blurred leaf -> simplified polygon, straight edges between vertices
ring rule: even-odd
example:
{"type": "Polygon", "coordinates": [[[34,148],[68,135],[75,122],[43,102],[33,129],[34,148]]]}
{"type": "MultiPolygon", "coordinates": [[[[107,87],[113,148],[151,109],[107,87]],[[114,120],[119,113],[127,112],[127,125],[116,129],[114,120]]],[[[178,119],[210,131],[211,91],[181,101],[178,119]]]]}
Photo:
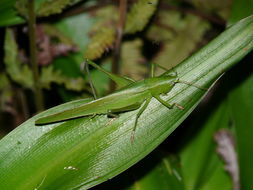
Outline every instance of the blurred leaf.
{"type": "Polygon", "coordinates": [[[72,39],[63,33],[53,25],[45,24],[44,23],[43,28],[46,34],[50,36],[51,37],[57,38],[59,41],[60,42],[67,45],[73,45],[75,44],[73,40],[74,39],[72,39]]]}
{"type": "MultiPolygon", "coordinates": [[[[192,138],[185,146],[181,151],[182,169],[183,177],[186,190],[194,190],[198,189],[203,190],[221,189],[219,190],[231,189],[231,180],[225,170],[215,151],[215,144],[213,138],[214,134],[218,129],[223,128],[227,128],[229,124],[229,111],[226,102],[221,105],[213,109],[209,108],[210,112],[209,115],[206,115],[199,113],[200,115],[194,125],[190,130],[186,130],[186,134],[190,134],[192,138]],[[200,120],[199,122],[199,118],[203,118],[200,120]]],[[[185,134],[185,139],[189,139],[185,134]]]]}
{"type": "Polygon", "coordinates": [[[18,15],[17,11],[14,8],[14,7],[16,0],[1,0],[0,3],[0,27],[3,26],[5,26],[17,24],[24,22],[24,19],[19,16],[18,15]]]}
{"type": "MultiPolygon", "coordinates": [[[[238,155],[239,161],[240,171],[241,189],[253,189],[252,172],[251,167],[253,156],[252,137],[253,139],[253,130],[251,126],[253,126],[252,108],[253,104],[252,93],[253,95],[253,75],[251,71],[251,74],[237,87],[229,94],[228,102],[231,109],[232,118],[233,124],[235,128],[236,139],[238,151],[238,155]]],[[[248,59],[249,63],[253,59],[248,59]]],[[[237,72],[238,76],[242,73],[237,72]]],[[[230,78],[231,83],[234,79],[230,78]]]]}
{"type": "MultiPolygon", "coordinates": [[[[192,2],[194,6],[198,8],[201,11],[205,12],[209,12],[209,14],[213,15],[217,14],[225,20],[227,20],[230,14],[231,6],[231,0],[222,0],[224,1],[216,0],[204,0],[206,1],[198,0],[190,0],[190,2],[192,2]]],[[[244,15],[247,16],[249,15],[244,15]]]]}
{"type": "Polygon", "coordinates": [[[7,77],[5,73],[0,73],[0,112],[3,111],[5,111],[5,107],[8,102],[10,102],[10,98],[11,99],[13,94],[13,90],[11,89],[10,82],[7,77]]]}
{"type": "Polygon", "coordinates": [[[135,189],[142,190],[153,190],[159,188],[159,190],[183,190],[183,182],[180,169],[180,164],[179,160],[175,156],[166,154],[160,151],[154,151],[149,155],[137,164],[123,173],[111,180],[93,189],[106,189],[137,190],[135,189]]]}
{"type": "Polygon", "coordinates": [[[144,77],[148,72],[148,67],[145,66],[145,58],[142,54],[143,42],[142,40],[137,38],[137,39],[131,41],[127,41],[122,44],[122,49],[121,58],[122,62],[121,67],[121,74],[127,76],[136,80],[140,80],[144,78],[144,77]]]}
{"type": "MultiPolygon", "coordinates": [[[[160,21],[162,26],[166,26],[172,30],[167,32],[170,32],[174,34],[169,38],[169,36],[165,34],[164,39],[160,37],[163,42],[162,48],[153,60],[156,63],[168,68],[171,68],[175,66],[183,60],[193,52],[196,48],[198,44],[201,40],[206,31],[209,29],[209,24],[205,21],[204,21],[197,17],[189,14],[182,18],[178,12],[169,12],[162,12],[160,16],[162,17],[160,21]]],[[[159,35],[154,35],[150,34],[150,37],[155,36],[159,35]]],[[[154,40],[157,40],[157,37],[155,37],[154,40]]]]}
{"type": "Polygon", "coordinates": [[[130,10],[127,14],[126,24],[125,29],[125,33],[132,34],[137,32],[142,31],[149,21],[151,17],[154,13],[157,7],[159,0],[148,0],[150,1],[144,0],[138,0],[137,2],[133,4],[130,10]]]}
{"type": "MultiPolygon", "coordinates": [[[[54,69],[56,70],[60,70],[62,75],[72,78],[84,77],[82,72],[80,70],[80,63],[82,63],[84,59],[83,57],[83,53],[85,50],[89,40],[88,33],[90,28],[94,21],[93,19],[88,17],[87,13],[83,13],[78,15],[65,18],[57,22],[52,26],[56,26],[60,33],[69,39],[78,47],[79,51],[73,54],[71,54],[67,56],[62,56],[57,58],[53,61],[54,69]]],[[[72,92],[64,90],[65,89],[61,88],[60,87],[59,92],[61,96],[64,101],[76,99],[76,98],[81,95],[73,94],[72,92]]],[[[55,32],[49,31],[50,32],[54,33],[55,32]]],[[[48,32],[47,28],[46,31],[48,32]]]]}
{"type": "Polygon", "coordinates": [[[132,174],[135,178],[133,185],[132,184],[130,188],[126,188],[126,189],[133,190],[137,189],[144,190],[152,190],[157,189],[158,186],[160,190],[169,190],[167,189],[176,190],[182,190],[183,188],[183,184],[180,165],[179,160],[172,156],[166,155],[160,152],[154,152],[156,153],[152,153],[149,157],[144,160],[138,165],[132,169],[130,170],[134,174],[132,174]]]}
{"type": "MultiPolygon", "coordinates": [[[[81,189],[89,188],[105,181],[111,178],[125,170],[143,158],[162,142],[167,136],[173,132],[192,111],[204,96],[205,92],[194,87],[182,84],[177,84],[169,94],[163,97],[167,101],[176,102],[185,107],[185,110],[173,109],[169,110],[158,102],[152,100],[148,107],[138,120],[138,125],[135,135],[135,140],[132,144],[130,140],[137,110],[123,113],[117,118],[109,118],[105,115],[101,115],[94,117],[84,117],[77,119],[40,126],[34,126],[35,120],[41,117],[78,106],[86,101],[81,100],[64,104],[52,109],[46,111],[33,117],[10,133],[0,141],[0,189],[33,189],[37,188],[44,189],[81,189]]],[[[220,75],[231,67],[249,52],[253,49],[253,15],[239,22],[235,25],[227,30],[205,47],[188,59],[180,64],[175,68],[180,79],[194,83],[204,87],[209,87],[220,75]]]]}
{"type": "Polygon", "coordinates": [[[47,67],[43,67],[40,80],[43,88],[45,88],[49,89],[51,83],[62,84],[66,87],[66,89],[77,91],[80,91],[84,89],[85,87],[85,83],[83,79],[81,77],[77,78],[71,78],[63,76],[60,71],[55,71],[53,68],[53,66],[49,66],[47,67]]]}
{"type": "Polygon", "coordinates": [[[90,32],[91,37],[89,43],[85,52],[84,55],[85,58],[93,60],[99,58],[105,53],[109,51],[113,46],[116,38],[116,23],[118,18],[118,14],[117,10],[115,6],[107,6],[98,10],[95,15],[97,20],[97,21],[93,26],[90,32]]]}
{"type": "MultiPolygon", "coordinates": [[[[25,19],[20,16],[17,10],[18,9],[23,16],[26,15],[26,10],[24,6],[24,2],[28,0],[1,0],[0,3],[0,27],[2,26],[6,26],[20,24],[25,22],[25,19]]],[[[61,3],[61,8],[62,8],[64,1],[67,1],[67,0],[58,0],[54,1],[46,0],[35,0],[35,4],[36,8],[40,7],[41,4],[43,4],[47,5],[47,4],[52,5],[52,1],[54,5],[55,5],[57,3],[61,3]]],[[[68,1],[70,1],[70,5],[73,5],[83,0],[69,0],[68,1]]],[[[56,11],[58,8],[60,12],[60,10],[57,6],[54,6],[54,10],[51,10],[51,8],[48,6],[47,7],[48,10],[50,8],[50,11],[56,11]]]]}
{"type": "MultiPolygon", "coordinates": [[[[253,85],[253,79],[252,70],[250,66],[252,59],[252,55],[248,58],[243,61],[247,66],[244,70],[240,69],[235,70],[234,74],[228,79],[227,83],[237,85],[229,94],[228,103],[230,107],[230,111],[232,116],[231,120],[232,120],[235,131],[237,152],[238,152],[238,156],[240,172],[240,179],[241,189],[252,189],[253,187],[252,174],[251,167],[253,156],[252,142],[253,134],[252,128],[253,124],[252,111],[253,103],[252,99],[253,85]],[[238,79],[242,81],[238,84],[238,79]],[[236,82],[234,75],[237,79],[236,82]]],[[[232,9],[229,20],[229,24],[233,24],[242,18],[253,13],[252,6],[253,8],[253,0],[243,0],[245,1],[234,0],[232,5],[232,9]]]]}
{"type": "Polygon", "coordinates": [[[112,47],[114,42],[116,38],[116,33],[114,28],[110,28],[105,26],[98,31],[91,37],[91,41],[88,46],[86,51],[85,52],[85,58],[92,60],[96,59],[101,57],[103,53],[108,52],[111,47],[112,47]]]}
{"type": "Polygon", "coordinates": [[[15,40],[14,35],[11,29],[6,29],[6,33],[4,46],[5,54],[4,60],[6,67],[7,72],[13,81],[14,81],[24,87],[32,89],[33,87],[33,80],[32,73],[28,66],[29,65],[21,64],[21,63],[18,59],[18,48],[15,40]]]}
{"type": "Polygon", "coordinates": [[[8,85],[9,87],[9,81],[7,77],[4,73],[0,73],[0,82],[1,80],[0,86],[0,90],[1,90],[7,87],[8,85]]]}
{"type": "Polygon", "coordinates": [[[233,24],[241,19],[246,17],[252,14],[253,14],[253,8],[252,10],[253,4],[253,0],[242,0],[244,1],[238,0],[233,0],[232,3],[232,9],[229,18],[229,25],[233,24]]]}
{"type": "Polygon", "coordinates": [[[69,5],[72,1],[72,0],[47,0],[42,3],[41,4],[38,10],[37,11],[37,15],[40,16],[48,16],[52,14],[54,14],[61,13],[63,9],[69,5]]]}
{"type": "Polygon", "coordinates": [[[26,19],[27,21],[28,17],[28,0],[17,0],[15,4],[15,9],[18,11],[19,15],[20,15],[26,19]]]}
{"type": "MultiPolygon", "coordinates": [[[[84,61],[83,60],[83,53],[85,50],[89,41],[89,38],[88,33],[90,28],[94,21],[93,19],[88,17],[86,13],[74,16],[63,19],[56,23],[55,24],[55,25],[64,36],[67,36],[76,45],[77,45],[80,51],[79,53],[75,53],[74,55],[68,56],[71,60],[72,60],[73,64],[69,64],[70,68],[69,66],[68,70],[71,70],[71,66],[72,68],[74,63],[78,70],[79,70],[79,64],[84,61]]],[[[80,72],[77,74],[80,75],[80,72]]],[[[59,69],[61,68],[60,66],[59,69]]]]}

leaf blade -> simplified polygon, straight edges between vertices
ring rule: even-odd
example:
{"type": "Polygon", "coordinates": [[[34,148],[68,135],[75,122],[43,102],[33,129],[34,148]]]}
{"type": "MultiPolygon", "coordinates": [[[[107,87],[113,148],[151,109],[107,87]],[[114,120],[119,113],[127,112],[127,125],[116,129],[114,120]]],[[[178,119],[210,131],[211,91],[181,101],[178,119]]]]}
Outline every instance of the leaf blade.
{"type": "MultiPolygon", "coordinates": [[[[177,84],[170,93],[166,96],[166,100],[172,100],[184,106],[184,110],[175,109],[169,110],[153,99],[149,106],[141,116],[138,121],[139,125],[135,134],[135,140],[132,144],[130,139],[134,121],[137,111],[122,113],[118,119],[109,119],[104,115],[93,118],[84,118],[38,127],[34,126],[34,121],[38,118],[55,112],[56,110],[49,110],[35,116],[20,126],[0,141],[0,188],[21,189],[28,189],[40,187],[40,189],[58,189],[89,188],[98,184],[120,173],[134,164],[144,157],[156,147],[170,134],[176,129],[179,125],[191,112],[201,100],[205,92],[190,86],[182,84],[177,84]]],[[[234,26],[227,30],[207,46],[191,57],[176,67],[179,75],[182,80],[197,82],[197,84],[206,87],[211,85],[221,74],[232,66],[241,58],[253,49],[253,15],[241,21],[234,26]]],[[[65,109],[75,104],[71,101],[70,103],[58,106],[56,109],[65,109]]]]}

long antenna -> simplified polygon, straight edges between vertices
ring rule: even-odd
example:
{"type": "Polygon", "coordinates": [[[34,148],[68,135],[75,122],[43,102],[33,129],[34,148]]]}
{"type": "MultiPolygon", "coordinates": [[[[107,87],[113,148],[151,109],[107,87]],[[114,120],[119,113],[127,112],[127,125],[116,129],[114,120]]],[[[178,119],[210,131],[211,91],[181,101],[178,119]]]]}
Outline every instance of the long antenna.
{"type": "Polygon", "coordinates": [[[204,88],[197,85],[195,85],[191,83],[186,81],[178,80],[177,83],[181,83],[189,85],[189,86],[193,86],[199,89],[206,91],[209,89],[205,88],[204,88]]]}

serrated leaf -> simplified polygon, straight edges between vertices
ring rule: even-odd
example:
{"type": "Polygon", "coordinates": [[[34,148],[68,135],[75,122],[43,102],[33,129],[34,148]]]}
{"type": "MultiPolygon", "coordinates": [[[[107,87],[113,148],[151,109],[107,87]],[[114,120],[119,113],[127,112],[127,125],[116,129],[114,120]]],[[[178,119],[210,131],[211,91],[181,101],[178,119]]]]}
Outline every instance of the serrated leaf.
{"type": "Polygon", "coordinates": [[[224,1],[216,0],[206,0],[205,2],[201,0],[190,0],[191,3],[200,10],[201,10],[206,13],[212,14],[216,13],[217,14],[224,19],[227,19],[229,17],[231,8],[231,1],[229,0],[222,0],[224,1]]]}
{"type": "Polygon", "coordinates": [[[33,87],[33,80],[32,73],[28,66],[28,65],[23,64],[22,66],[21,62],[18,59],[18,48],[15,40],[14,35],[11,29],[6,29],[6,33],[4,47],[5,55],[4,60],[6,67],[7,72],[13,81],[14,81],[24,87],[32,89],[33,87]]]}
{"type": "Polygon", "coordinates": [[[115,7],[116,6],[106,6],[97,11],[95,16],[96,16],[97,21],[93,26],[91,29],[91,36],[90,41],[87,46],[84,56],[86,58],[92,60],[99,58],[105,53],[109,51],[113,46],[116,38],[116,24],[118,17],[118,13],[115,7]]]}
{"type": "Polygon", "coordinates": [[[143,41],[140,39],[134,39],[136,40],[128,41],[124,42],[122,45],[122,49],[121,58],[122,62],[121,67],[121,74],[125,76],[128,76],[136,80],[140,80],[144,78],[144,77],[148,72],[148,67],[144,65],[145,59],[143,55],[142,56],[143,41]]]}
{"type": "Polygon", "coordinates": [[[74,44],[73,40],[69,37],[67,36],[55,27],[55,26],[47,24],[44,24],[43,27],[44,32],[51,37],[57,38],[58,39],[60,43],[62,43],[66,45],[74,45],[74,44]]]}
{"type": "Polygon", "coordinates": [[[70,4],[72,0],[45,0],[47,1],[43,1],[39,7],[37,11],[37,15],[40,16],[49,16],[49,15],[61,13],[65,7],[66,7],[70,4]]]}
{"type": "Polygon", "coordinates": [[[62,75],[60,71],[58,71],[54,70],[52,65],[51,65],[47,67],[43,67],[40,78],[41,84],[43,88],[49,89],[51,84],[54,83],[59,84],[59,85],[63,84],[67,89],[76,91],[80,91],[86,88],[85,83],[85,82],[81,77],[75,78],[70,78],[63,75],[62,75]]]}
{"type": "Polygon", "coordinates": [[[1,0],[0,3],[0,27],[5,26],[17,24],[24,22],[24,19],[22,17],[18,16],[18,12],[16,11],[14,7],[16,2],[16,0],[1,0]]]}
{"type": "Polygon", "coordinates": [[[149,0],[151,1],[143,0],[138,0],[137,2],[133,4],[130,10],[127,15],[125,30],[125,33],[130,34],[132,34],[137,32],[142,31],[149,21],[149,20],[154,13],[158,4],[159,0],[149,0]]]}
{"type": "MultiPolygon", "coordinates": [[[[117,118],[108,118],[105,114],[91,118],[87,117],[41,126],[34,126],[35,119],[83,104],[82,100],[65,104],[44,112],[35,116],[14,130],[0,141],[0,189],[33,189],[37,188],[44,189],[86,189],[103,182],[122,172],[137,162],[148,154],[176,129],[198,104],[206,92],[191,86],[181,84],[177,84],[169,94],[164,97],[165,101],[176,102],[185,107],[184,110],[174,109],[169,110],[159,103],[154,100],[152,100],[148,107],[139,119],[134,142],[130,140],[135,119],[138,110],[123,113],[117,118]]],[[[180,64],[175,68],[180,79],[191,82],[204,87],[208,87],[227,70],[253,49],[253,16],[242,20],[232,27],[227,30],[206,46],[197,53],[180,64]]]]}
{"type": "Polygon", "coordinates": [[[10,86],[10,82],[8,78],[5,73],[0,73],[0,112],[4,110],[6,105],[10,100],[13,94],[13,91],[10,86]]]}
{"type": "MultiPolygon", "coordinates": [[[[175,66],[187,57],[191,53],[194,51],[197,45],[201,40],[205,32],[209,28],[209,24],[197,17],[192,15],[188,15],[183,18],[180,17],[180,13],[176,12],[168,12],[162,14],[164,18],[163,24],[170,26],[173,30],[173,37],[169,38],[169,36],[165,35],[163,40],[163,45],[162,49],[158,53],[152,61],[167,68],[171,68],[175,66]]],[[[159,39],[154,39],[157,40],[159,39]]]]}
{"type": "Polygon", "coordinates": [[[116,32],[114,28],[109,28],[105,27],[103,28],[102,28],[93,35],[90,42],[87,47],[84,57],[88,59],[93,60],[101,57],[104,52],[109,51],[109,50],[112,46],[116,38],[116,32]]]}
{"type": "Polygon", "coordinates": [[[28,19],[28,9],[27,4],[28,6],[28,0],[17,0],[15,4],[15,8],[18,12],[19,14],[20,15],[26,19],[28,19]]]}

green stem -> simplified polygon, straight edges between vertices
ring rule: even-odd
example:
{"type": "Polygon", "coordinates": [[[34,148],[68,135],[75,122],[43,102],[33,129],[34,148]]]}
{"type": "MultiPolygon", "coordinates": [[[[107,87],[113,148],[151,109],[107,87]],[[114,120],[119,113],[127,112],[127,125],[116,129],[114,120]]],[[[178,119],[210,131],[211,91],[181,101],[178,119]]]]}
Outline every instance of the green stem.
{"type": "Polygon", "coordinates": [[[32,67],[33,72],[34,86],[34,92],[36,107],[36,111],[42,111],[44,107],[42,91],[39,76],[39,70],[37,62],[36,40],[36,36],[35,32],[36,26],[36,17],[35,13],[34,0],[28,0],[28,7],[29,15],[28,20],[29,30],[29,34],[30,58],[30,63],[32,67]]]}

